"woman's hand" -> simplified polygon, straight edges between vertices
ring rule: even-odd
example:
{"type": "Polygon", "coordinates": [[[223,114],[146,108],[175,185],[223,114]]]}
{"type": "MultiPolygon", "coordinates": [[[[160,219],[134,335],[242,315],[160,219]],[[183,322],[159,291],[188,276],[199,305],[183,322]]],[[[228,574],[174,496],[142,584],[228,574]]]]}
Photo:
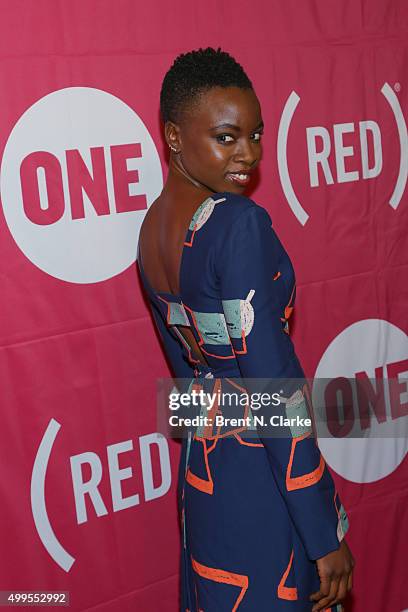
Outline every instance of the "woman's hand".
{"type": "Polygon", "coordinates": [[[316,560],[317,568],[320,580],[320,590],[310,596],[310,600],[316,602],[312,609],[312,612],[323,610],[339,603],[346,597],[347,593],[352,587],[352,574],[355,562],[348,546],[344,539],[340,543],[339,549],[328,554],[321,558],[316,560]]]}

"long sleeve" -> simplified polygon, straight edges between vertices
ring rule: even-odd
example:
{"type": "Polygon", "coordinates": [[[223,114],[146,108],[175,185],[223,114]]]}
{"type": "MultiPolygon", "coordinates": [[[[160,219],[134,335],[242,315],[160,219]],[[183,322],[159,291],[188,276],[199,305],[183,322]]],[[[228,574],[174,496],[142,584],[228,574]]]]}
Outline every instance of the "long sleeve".
{"type": "MultiPolygon", "coordinates": [[[[271,225],[271,218],[265,209],[253,203],[236,216],[226,236],[220,241],[217,256],[217,271],[220,283],[222,304],[232,346],[243,378],[261,378],[270,380],[270,388],[293,400],[279,407],[288,417],[290,410],[308,412],[304,390],[304,375],[297,358],[290,338],[283,325],[285,308],[282,298],[291,288],[284,285],[289,282],[292,269],[289,259],[271,225]],[[284,283],[278,292],[278,282],[284,283]]],[[[294,525],[299,534],[309,559],[314,560],[338,548],[339,543],[347,529],[347,518],[339,499],[330,473],[319,450],[311,428],[301,429],[289,429],[288,437],[273,437],[263,434],[261,440],[266,450],[272,473],[283,497],[294,525]]]]}

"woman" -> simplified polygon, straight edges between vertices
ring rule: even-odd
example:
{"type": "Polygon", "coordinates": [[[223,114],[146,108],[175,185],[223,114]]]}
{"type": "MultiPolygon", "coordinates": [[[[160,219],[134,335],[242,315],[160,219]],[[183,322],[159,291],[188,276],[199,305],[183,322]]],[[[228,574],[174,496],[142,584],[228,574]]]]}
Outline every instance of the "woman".
{"type": "MultiPolygon", "coordinates": [[[[236,377],[279,379],[285,414],[307,413],[306,389],[299,383],[295,389],[292,382],[304,377],[288,334],[287,319],[293,307],[295,284],[291,263],[271,225],[271,218],[264,208],[242,195],[261,158],[262,117],[260,105],[250,81],[237,61],[223,51],[209,48],[180,55],[164,78],[161,94],[161,110],[170,157],[169,174],[161,195],[149,209],[140,232],[138,264],[152,311],[175,375],[180,378],[193,378],[197,389],[233,389],[236,377]]],[[[341,603],[352,585],[353,558],[343,537],[349,523],[310,427],[290,431],[286,437],[261,436],[243,427],[200,427],[183,443],[179,475],[179,503],[182,528],[182,612],[313,610],[342,610],[341,603]]]]}

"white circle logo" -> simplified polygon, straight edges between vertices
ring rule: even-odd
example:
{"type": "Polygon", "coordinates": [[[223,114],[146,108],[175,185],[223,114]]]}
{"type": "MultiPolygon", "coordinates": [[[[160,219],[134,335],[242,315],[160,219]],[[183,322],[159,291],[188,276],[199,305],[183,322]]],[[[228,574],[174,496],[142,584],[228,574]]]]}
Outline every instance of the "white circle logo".
{"type": "Polygon", "coordinates": [[[146,127],[135,111],[118,98],[101,90],[84,87],[72,87],[56,91],[40,99],[23,114],[14,127],[6,144],[1,167],[1,194],[5,218],[16,243],[29,260],[46,273],[63,280],[78,283],[92,283],[109,279],[129,267],[136,259],[139,230],[147,209],[161,191],[163,183],[161,164],[155,145],[146,127]]]}
{"type": "Polygon", "coordinates": [[[400,328],[386,321],[377,319],[367,319],[355,323],[348,327],[331,342],[321,359],[316,371],[313,389],[313,405],[324,406],[323,393],[331,386],[331,397],[342,397],[338,404],[343,404],[343,411],[336,437],[332,437],[334,432],[319,422],[318,446],[327,462],[338,474],[351,481],[361,483],[373,482],[390,474],[399,466],[408,451],[408,438],[403,432],[408,433],[408,396],[407,387],[408,365],[408,337],[400,328]],[[350,382],[355,379],[369,390],[369,394],[376,406],[374,410],[350,382]],[[347,409],[347,425],[344,418],[347,409]],[[337,436],[342,428],[341,436],[337,436]]]}

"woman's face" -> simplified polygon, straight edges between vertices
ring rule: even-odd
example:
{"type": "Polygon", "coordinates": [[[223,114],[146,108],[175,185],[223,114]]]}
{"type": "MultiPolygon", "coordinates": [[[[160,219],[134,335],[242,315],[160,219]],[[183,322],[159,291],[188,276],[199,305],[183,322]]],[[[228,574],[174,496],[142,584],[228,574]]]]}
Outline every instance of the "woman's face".
{"type": "Polygon", "coordinates": [[[215,87],[198,96],[186,111],[183,119],[179,125],[166,124],[166,140],[179,151],[174,160],[189,178],[199,186],[214,192],[227,192],[242,193],[251,180],[251,174],[260,161],[262,154],[261,138],[263,127],[260,104],[253,90],[234,87],[215,87]]]}

